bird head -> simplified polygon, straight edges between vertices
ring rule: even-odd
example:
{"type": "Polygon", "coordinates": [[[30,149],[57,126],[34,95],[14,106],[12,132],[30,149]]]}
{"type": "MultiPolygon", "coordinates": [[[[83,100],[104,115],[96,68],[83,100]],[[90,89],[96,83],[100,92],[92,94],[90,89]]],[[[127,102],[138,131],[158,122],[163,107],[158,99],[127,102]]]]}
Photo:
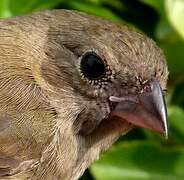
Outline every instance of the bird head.
{"type": "Polygon", "coordinates": [[[163,92],[166,87],[166,83],[168,74],[166,62],[162,52],[153,41],[142,34],[133,31],[125,26],[118,25],[96,17],[86,15],[79,13],[67,11],[60,13],[59,11],[54,13],[51,21],[53,21],[52,27],[48,31],[48,40],[45,48],[48,56],[41,64],[41,77],[49,86],[46,91],[48,91],[51,104],[55,107],[58,114],[61,118],[57,123],[61,129],[67,129],[69,135],[75,137],[74,139],[78,142],[77,147],[81,153],[78,158],[86,155],[86,159],[96,159],[98,153],[108,149],[117,138],[131,129],[136,126],[150,129],[167,135],[167,126],[165,101],[163,92]]]}
{"type": "Polygon", "coordinates": [[[47,45],[47,49],[48,59],[42,62],[41,67],[41,75],[44,80],[54,88],[54,94],[58,94],[54,98],[54,102],[57,98],[59,105],[63,110],[63,101],[69,104],[69,110],[74,103],[78,108],[77,112],[73,111],[75,118],[72,118],[72,128],[75,133],[84,136],[89,135],[98,127],[100,123],[110,118],[117,117],[130,124],[143,127],[163,133],[167,134],[166,110],[163,90],[166,89],[166,83],[168,74],[166,62],[162,52],[152,40],[141,34],[133,31],[125,26],[121,26],[107,21],[77,13],[65,12],[68,17],[66,21],[62,16],[57,15],[57,27],[51,29],[49,33],[50,38],[47,45]],[[57,48],[53,47],[54,43],[61,45],[57,48]]]}
{"type": "MultiPolygon", "coordinates": [[[[136,126],[150,129],[167,135],[167,116],[163,91],[166,87],[168,72],[165,58],[161,50],[157,46],[154,41],[142,34],[134,31],[123,25],[116,24],[103,19],[72,11],[48,11],[19,18],[17,18],[18,25],[25,37],[31,54],[26,61],[36,84],[41,90],[42,95],[49,106],[48,110],[52,109],[53,113],[53,117],[50,123],[49,145],[45,147],[42,157],[42,162],[52,164],[48,159],[52,159],[55,168],[56,174],[62,171],[62,179],[70,177],[69,179],[80,176],[83,171],[98,157],[100,153],[106,150],[121,136],[136,126]],[[70,173],[66,170],[70,168],[70,173]]],[[[40,134],[42,131],[42,124],[39,124],[40,134]]],[[[49,173],[52,169],[48,168],[49,173]]]]}

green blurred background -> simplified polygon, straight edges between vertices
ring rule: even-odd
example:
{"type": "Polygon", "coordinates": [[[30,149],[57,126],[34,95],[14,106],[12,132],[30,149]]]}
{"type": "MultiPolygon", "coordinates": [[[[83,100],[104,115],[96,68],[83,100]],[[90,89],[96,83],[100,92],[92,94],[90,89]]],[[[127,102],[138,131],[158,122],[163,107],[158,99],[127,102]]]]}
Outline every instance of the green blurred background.
{"type": "Polygon", "coordinates": [[[169,67],[170,75],[167,94],[168,112],[170,128],[169,139],[166,140],[158,134],[137,128],[127,135],[121,138],[108,152],[103,155],[99,161],[94,163],[89,170],[87,170],[81,179],[84,180],[184,180],[184,0],[0,0],[0,18],[7,18],[13,16],[21,15],[36,11],[47,9],[74,9],[106,18],[119,23],[123,23],[136,28],[143,32],[156,41],[159,46],[163,49],[167,58],[169,67]]]}

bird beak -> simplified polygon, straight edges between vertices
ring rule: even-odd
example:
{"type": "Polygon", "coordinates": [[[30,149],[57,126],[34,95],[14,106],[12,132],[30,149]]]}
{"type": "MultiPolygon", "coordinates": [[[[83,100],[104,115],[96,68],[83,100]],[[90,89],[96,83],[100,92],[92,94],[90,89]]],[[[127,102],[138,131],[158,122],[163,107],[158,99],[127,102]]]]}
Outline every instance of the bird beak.
{"type": "MultiPolygon", "coordinates": [[[[146,92],[141,94],[136,97],[136,100],[132,100],[135,98],[130,98],[126,99],[120,98],[118,98],[123,100],[118,102],[117,103],[117,104],[111,114],[111,116],[116,116],[123,120],[125,120],[134,125],[137,126],[145,128],[162,133],[167,138],[168,134],[167,113],[166,105],[164,95],[159,83],[156,79],[151,84],[151,90],[150,92],[146,92]]],[[[113,99],[112,97],[111,95],[111,99],[113,99]]]]}

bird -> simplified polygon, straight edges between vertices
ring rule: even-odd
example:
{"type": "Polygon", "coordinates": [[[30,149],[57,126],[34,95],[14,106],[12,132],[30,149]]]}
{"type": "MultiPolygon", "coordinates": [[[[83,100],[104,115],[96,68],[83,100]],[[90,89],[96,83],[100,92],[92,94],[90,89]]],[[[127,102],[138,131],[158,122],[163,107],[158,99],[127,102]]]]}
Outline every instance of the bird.
{"type": "Polygon", "coordinates": [[[169,72],[164,54],[152,39],[143,34],[120,23],[113,22],[99,17],[72,10],[63,10],[48,10],[0,20],[0,179],[19,180],[31,179],[36,180],[77,180],[92,163],[99,158],[100,154],[108,150],[117,139],[136,127],[143,128],[168,136],[167,117],[167,110],[165,100],[165,92],[169,72]]]}

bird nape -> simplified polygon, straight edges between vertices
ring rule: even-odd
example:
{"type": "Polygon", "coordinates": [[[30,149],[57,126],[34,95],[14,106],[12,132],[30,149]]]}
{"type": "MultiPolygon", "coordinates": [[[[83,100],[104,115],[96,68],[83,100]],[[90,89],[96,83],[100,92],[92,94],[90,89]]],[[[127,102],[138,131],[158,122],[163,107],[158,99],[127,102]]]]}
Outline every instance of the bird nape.
{"type": "Polygon", "coordinates": [[[0,179],[19,179],[75,180],[81,176],[85,169],[116,141],[120,137],[136,126],[143,127],[167,135],[167,115],[163,91],[166,87],[168,73],[166,61],[162,52],[153,41],[144,35],[130,29],[124,25],[120,25],[95,17],[74,11],[62,10],[52,10],[19,17],[15,17],[0,21],[0,129],[0,179]]]}

